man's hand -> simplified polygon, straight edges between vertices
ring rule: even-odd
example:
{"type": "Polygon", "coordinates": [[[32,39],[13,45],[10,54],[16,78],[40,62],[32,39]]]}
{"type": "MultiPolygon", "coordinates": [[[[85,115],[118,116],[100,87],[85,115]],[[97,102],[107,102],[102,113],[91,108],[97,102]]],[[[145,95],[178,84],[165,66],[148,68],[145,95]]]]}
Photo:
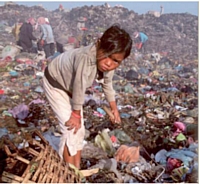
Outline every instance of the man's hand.
{"type": "Polygon", "coordinates": [[[44,40],[41,40],[40,43],[43,47],[44,45],[44,40]]]}
{"type": "Polygon", "coordinates": [[[142,44],[144,43],[140,42],[138,46],[138,49],[141,49],[142,48],[142,44]]]}
{"type": "Polygon", "coordinates": [[[136,43],[135,45],[136,49],[139,49],[139,44],[141,43],[136,43]]]}
{"type": "Polygon", "coordinates": [[[74,127],[74,134],[76,134],[76,133],[81,127],[81,116],[79,114],[81,113],[77,114],[76,113],[72,111],[70,119],[65,123],[65,127],[66,125],[68,128],[68,130],[72,130],[74,127]]]}
{"type": "Polygon", "coordinates": [[[115,101],[111,101],[113,102],[110,102],[111,111],[114,116],[115,117],[111,117],[111,121],[114,123],[116,123],[120,124],[121,122],[121,120],[119,112],[117,108],[116,102],[115,101]]]}
{"type": "Polygon", "coordinates": [[[112,112],[114,116],[114,120],[111,121],[114,123],[120,124],[121,122],[120,114],[119,113],[118,109],[113,109],[112,112]]]}

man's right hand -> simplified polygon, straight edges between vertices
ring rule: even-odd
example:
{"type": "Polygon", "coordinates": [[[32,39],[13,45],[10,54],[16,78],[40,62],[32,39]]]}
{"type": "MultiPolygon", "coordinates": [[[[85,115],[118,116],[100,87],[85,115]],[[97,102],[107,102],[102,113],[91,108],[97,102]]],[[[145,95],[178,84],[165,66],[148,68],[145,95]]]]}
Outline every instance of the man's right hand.
{"type": "Polygon", "coordinates": [[[74,134],[78,133],[77,132],[81,127],[81,118],[77,118],[77,117],[72,114],[74,113],[72,113],[69,120],[65,123],[65,126],[69,127],[68,128],[68,130],[72,130],[74,127],[74,134]]]}

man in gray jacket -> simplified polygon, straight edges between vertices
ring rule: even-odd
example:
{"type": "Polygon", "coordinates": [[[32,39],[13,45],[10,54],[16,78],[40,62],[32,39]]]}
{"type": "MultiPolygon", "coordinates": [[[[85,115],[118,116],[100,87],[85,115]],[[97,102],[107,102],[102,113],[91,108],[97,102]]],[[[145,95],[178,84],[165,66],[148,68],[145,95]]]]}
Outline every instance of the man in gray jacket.
{"type": "Polygon", "coordinates": [[[55,51],[55,42],[52,28],[50,24],[48,19],[43,17],[40,17],[38,20],[39,24],[41,28],[42,34],[40,42],[40,44],[44,49],[44,50],[46,57],[47,58],[54,55],[55,51]]]}
{"type": "Polygon", "coordinates": [[[65,52],[53,59],[46,68],[43,80],[43,85],[46,96],[55,114],[58,119],[62,134],[59,146],[59,154],[65,161],[74,165],[80,169],[81,153],[85,132],[83,117],[83,108],[85,92],[87,88],[91,86],[96,78],[103,80],[102,84],[102,88],[109,103],[114,117],[115,118],[110,120],[114,123],[120,123],[121,121],[117,106],[115,100],[115,92],[112,85],[112,79],[114,74],[114,70],[120,65],[122,61],[130,55],[132,44],[131,36],[123,29],[117,25],[113,25],[105,31],[101,38],[95,44],[84,47],[73,49],[65,52]]]}

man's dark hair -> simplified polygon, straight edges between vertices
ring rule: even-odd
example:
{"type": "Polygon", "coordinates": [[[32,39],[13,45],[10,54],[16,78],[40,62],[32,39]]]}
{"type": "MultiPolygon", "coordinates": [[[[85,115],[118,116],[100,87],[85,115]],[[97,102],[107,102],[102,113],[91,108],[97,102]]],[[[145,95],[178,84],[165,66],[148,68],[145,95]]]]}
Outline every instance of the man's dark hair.
{"type": "Polygon", "coordinates": [[[129,34],[124,29],[120,28],[119,24],[113,24],[111,27],[106,30],[100,39],[100,44],[99,49],[102,49],[105,54],[108,54],[108,56],[112,54],[117,53],[125,52],[125,57],[124,59],[129,56],[131,51],[132,45],[132,40],[129,34]]]}

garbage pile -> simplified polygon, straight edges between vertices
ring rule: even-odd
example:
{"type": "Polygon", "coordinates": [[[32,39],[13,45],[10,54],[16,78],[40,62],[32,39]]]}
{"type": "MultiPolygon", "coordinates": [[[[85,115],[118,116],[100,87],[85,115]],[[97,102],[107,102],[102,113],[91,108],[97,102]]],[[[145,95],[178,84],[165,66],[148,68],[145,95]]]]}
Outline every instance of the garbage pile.
{"type": "MultiPolygon", "coordinates": [[[[163,14],[159,18],[148,14],[140,15],[123,7],[89,6],[75,8],[70,11],[48,11],[38,6],[28,7],[13,4],[1,7],[0,43],[1,47],[0,68],[0,166],[0,175],[5,171],[11,174],[19,174],[18,169],[8,170],[13,160],[7,157],[5,147],[14,148],[18,154],[30,146],[26,143],[32,138],[29,133],[37,129],[54,150],[58,150],[60,131],[57,120],[52,111],[44,94],[42,86],[42,78],[44,74],[44,69],[50,61],[40,54],[21,53],[19,48],[14,44],[8,44],[14,40],[9,31],[13,21],[17,16],[30,17],[48,16],[56,35],[63,30],[73,31],[79,17],[87,17],[85,24],[87,28],[86,32],[95,36],[100,33],[109,25],[116,21],[127,27],[131,34],[137,29],[146,32],[149,37],[148,53],[145,55],[133,49],[131,54],[116,71],[113,79],[113,83],[116,94],[117,105],[122,119],[121,125],[113,125],[109,119],[110,113],[108,105],[102,92],[101,86],[95,80],[92,87],[88,88],[85,95],[84,113],[86,133],[84,143],[84,148],[82,152],[81,169],[82,182],[99,183],[159,183],[168,183],[181,182],[198,183],[198,60],[197,23],[198,17],[187,14],[163,14]],[[11,141],[13,145],[5,144],[11,141]]],[[[34,142],[39,141],[36,136],[34,142]]]]}
{"type": "Polygon", "coordinates": [[[159,17],[156,17],[147,13],[140,15],[136,13],[132,10],[130,11],[126,8],[118,6],[110,7],[105,5],[93,6],[86,6],[74,8],[69,11],[57,11],[59,10],[49,11],[39,6],[28,7],[23,5],[13,4],[15,5],[6,5],[0,7],[0,19],[1,43],[6,44],[10,42],[14,42],[14,38],[9,33],[11,28],[17,20],[22,19],[26,20],[28,16],[36,19],[41,16],[48,17],[56,38],[65,32],[73,35],[80,39],[80,37],[90,35],[94,39],[112,24],[114,23],[118,23],[127,29],[128,32],[133,36],[134,31],[140,31],[146,33],[149,38],[147,47],[148,53],[157,52],[167,53],[170,58],[178,61],[178,62],[196,59],[198,56],[198,17],[187,13],[177,14],[179,13],[167,14],[163,14],[159,17]],[[81,31],[76,29],[78,22],[83,22],[86,29],[81,31]]]}

